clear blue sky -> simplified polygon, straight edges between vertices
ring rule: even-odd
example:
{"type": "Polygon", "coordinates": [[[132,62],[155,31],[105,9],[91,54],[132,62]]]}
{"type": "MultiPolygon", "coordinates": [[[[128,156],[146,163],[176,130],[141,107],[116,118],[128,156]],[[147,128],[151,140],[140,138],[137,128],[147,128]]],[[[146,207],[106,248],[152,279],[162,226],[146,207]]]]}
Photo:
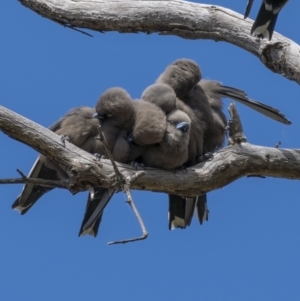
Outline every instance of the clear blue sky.
{"type": "MultiPolygon", "coordinates": [[[[191,300],[273,300],[300,300],[300,280],[300,186],[299,182],[280,179],[243,178],[219,190],[209,193],[210,221],[200,228],[195,218],[191,227],[185,230],[169,231],[167,227],[167,198],[164,194],[134,192],[134,197],[150,234],[146,241],[126,245],[106,246],[107,241],[140,235],[140,230],[133,214],[125,203],[125,196],[121,193],[117,194],[107,208],[98,238],[77,237],[85,206],[86,192],[73,196],[67,191],[56,189],[43,197],[24,217],[9,208],[21,190],[22,185],[2,185],[0,207],[0,300],[74,300],[170,300],[174,301],[191,300]]],[[[183,57],[196,60],[201,66],[204,78],[216,79],[244,90],[253,98],[279,108],[294,123],[290,126],[285,126],[268,119],[245,107],[238,105],[245,133],[250,143],[273,147],[280,139],[283,148],[300,148],[299,134],[300,124],[300,88],[297,84],[267,70],[256,57],[232,45],[223,42],[183,40],[177,37],[139,34],[97,33],[91,38],[61,26],[32,12],[15,0],[0,1],[1,50],[0,55],[0,104],[47,127],[71,108],[82,105],[93,106],[101,93],[109,87],[120,86],[126,89],[133,98],[138,98],[144,89],[153,82],[169,63],[183,57]]],[[[0,133],[0,178],[18,177],[17,168],[27,173],[38,155],[34,150],[0,133]]],[[[300,1],[289,1],[279,16],[276,30],[300,43],[299,24],[300,1]]],[[[218,4],[243,13],[247,0],[213,0],[205,3],[218,4]]],[[[250,16],[255,17],[261,1],[256,0],[250,16]]],[[[230,101],[224,100],[226,112],[230,101]]]]}

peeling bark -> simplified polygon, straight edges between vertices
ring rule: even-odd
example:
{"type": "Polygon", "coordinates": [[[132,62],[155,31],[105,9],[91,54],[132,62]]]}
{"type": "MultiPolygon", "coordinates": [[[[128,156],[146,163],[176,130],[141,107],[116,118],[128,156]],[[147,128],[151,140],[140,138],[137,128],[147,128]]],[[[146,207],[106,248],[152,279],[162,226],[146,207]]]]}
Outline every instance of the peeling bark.
{"type": "MultiPolygon", "coordinates": [[[[290,179],[300,179],[300,149],[280,149],[253,145],[244,142],[226,147],[213,155],[213,159],[189,168],[185,171],[165,171],[146,167],[144,175],[131,184],[131,189],[145,190],[175,194],[191,197],[223,187],[244,176],[251,175],[259,175],[290,179]]],[[[0,105],[0,130],[10,137],[26,144],[53,160],[69,174],[70,180],[68,188],[72,193],[89,189],[90,187],[101,186],[119,189],[117,178],[110,160],[103,159],[99,161],[93,156],[68,142],[64,146],[59,136],[47,129],[5,108],[0,105]]],[[[129,165],[116,163],[120,172],[126,177],[133,179],[137,171],[129,165]]]]}
{"type": "Polygon", "coordinates": [[[300,84],[300,49],[299,45],[275,32],[271,41],[263,40],[250,36],[250,29],[254,20],[248,19],[244,20],[242,15],[226,8],[220,6],[200,4],[177,0],[169,1],[151,1],[133,0],[129,1],[115,0],[108,1],[92,0],[87,1],[81,0],[18,0],[22,4],[40,15],[60,24],[72,28],[85,28],[100,32],[115,31],[122,33],[134,33],[143,32],[148,34],[153,33],[178,36],[185,39],[208,39],[227,42],[237,46],[257,56],[268,69],[300,84]]]}

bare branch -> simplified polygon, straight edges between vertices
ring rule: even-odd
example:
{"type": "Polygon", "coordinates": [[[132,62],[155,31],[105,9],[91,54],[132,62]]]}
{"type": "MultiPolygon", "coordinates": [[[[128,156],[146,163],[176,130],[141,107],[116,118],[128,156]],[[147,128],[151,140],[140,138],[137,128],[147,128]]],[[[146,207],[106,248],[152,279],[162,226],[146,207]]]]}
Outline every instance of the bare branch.
{"type": "Polygon", "coordinates": [[[224,41],[240,47],[258,57],[265,66],[274,72],[282,75],[300,84],[300,49],[299,45],[277,33],[274,34],[271,42],[250,36],[250,31],[253,21],[249,19],[244,20],[242,15],[223,7],[212,5],[199,4],[178,0],[167,1],[119,0],[104,1],[96,0],[85,1],[81,0],[18,0],[24,5],[42,16],[69,27],[84,28],[101,32],[110,31],[118,31],[122,33],[135,33],[139,32],[150,33],[158,33],[168,35],[175,35],[187,39],[211,39],[217,41],[224,41]]]}
{"type": "Polygon", "coordinates": [[[103,142],[104,148],[107,156],[110,160],[111,162],[115,173],[118,181],[119,181],[120,187],[124,186],[123,185],[123,176],[120,172],[113,158],[113,156],[109,149],[107,142],[103,133],[101,125],[99,123],[98,130],[99,134],[102,142],[103,142]]]}
{"type": "MultiPolygon", "coordinates": [[[[300,179],[300,150],[285,149],[257,146],[246,143],[241,143],[226,147],[215,154],[212,160],[203,162],[184,171],[172,172],[149,168],[145,168],[144,175],[131,184],[131,189],[154,191],[193,197],[225,186],[244,176],[251,175],[260,175],[290,179],[300,179]]],[[[115,174],[110,160],[101,160],[101,165],[93,156],[70,143],[66,143],[66,148],[61,143],[60,136],[37,124],[5,108],[0,106],[0,129],[11,137],[29,145],[39,152],[48,156],[66,170],[70,170],[71,179],[69,188],[72,192],[87,190],[91,187],[103,187],[119,189],[115,179],[115,174]]],[[[119,170],[125,177],[135,178],[136,170],[129,165],[116,163],[119,170]]]]}
{"type": "Polygon", "coordinates": [[[24,177],[20,178],[16,178],[0,179],[0,184],[30,184],[42,186],[47,187],[63,188],[67,189],[69,188],[69,184],[67,182],[61,181],[47,180],[39,178],[31,178],[24,177]]]}
{"type": "MultiPolygon", "coordinates": [[[[145,226],[143,221],[135,205],[130,191],[130,187],[132,182],[132,179],[127,179],[126,184],[124,188],[124,190],[127,196],[127,202],[130,206],[134,212],[135,215],[139,223],[142,230],[142,235],[139,237],[137,237],[129,239],[122,240],[110,242],[109,241],[108,245],[119,244],[123,244],[131,242],[133,242],[146,239],[148,237],[148,233],[145,226]]],[[[139,175],[134,178],[134,181],[139,177],[145,174],[141,173],[137,174],[135,175],[139,175]]]]}

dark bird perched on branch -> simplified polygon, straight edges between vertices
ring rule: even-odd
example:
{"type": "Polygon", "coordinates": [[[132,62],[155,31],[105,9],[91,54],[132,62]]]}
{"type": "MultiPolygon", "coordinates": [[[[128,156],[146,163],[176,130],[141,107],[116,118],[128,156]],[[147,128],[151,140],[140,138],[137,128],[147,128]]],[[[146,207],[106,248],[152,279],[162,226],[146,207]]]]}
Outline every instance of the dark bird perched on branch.
{"type": "MultiPolygon", "coordinates": [[[[94,117],[98,118],[101,124],[102,130],[111,153],[115,161],[126,163],[130,154],[130,147],[128,141],[128,135],[132,129],[134,124],[134,118],[135,114],[132,100],[128,93],[124,89],[118,88],[111,88],[104,92],[96,104],[94,117]]],[[[103,211],[115,192],[115,190],[100,187],[95,189],[94,197],[93,198],[90,192],[83,221],[79,233],[79,237],[88,234],[95,237],[97,234],[102,217],[103,211]]],[[[102,154],[106,155],[103,151],[102,154]]]]}
{"type": "MultiPolygon", "coordinates": [[[[251,35],[253,35],[271,40],[279,12],[288,1],[289,0],[263,0],[259,10],[258,14],[254,23],[251,29],[251,35]]],[[[249,0],[246,9],[245,13],[244,18],[247,18],[250,12],[254,0],[249,0]]]]}
{"type": "MultiPolygon", "coordinates": [[[[114,123],[121,139],[117,139],[113,144],[112,153],[114,160],[123,163],[129,163],[141,157],[149,145],[153,145],[159,143],[163,140],[167,126],[166,115],[161,109],[154,104],[143,100],[137,100],[133,101],[126,97],[126,102],[122,105],[119,98],[109,97],[111,89],[101,96],[96,106],[96,110],[99,117],[106,116],[106,118],[102,118],[101,123],[104,129],[107,123],[114,123]],[[125,113],[129,117],[125,127],[124,120],[119,123],[125,113]],[[114,103],[114,110],[110,110],[111,103],[114,103]]],[[[96,201],[88,202],[85,217],[80,230],[79,235],[89,234],[93,236],[97,235],[99,225],[102,213],[106,204],[116,191],[103,188],[103,201],[99,193],[96,201]]]]}
{"type": "MultiPolygon", "coordinates": [[[[199,156],[203,154],[203,144],[204,132],[206,128],[206,124],[202,119],[197,117],[194,110],[188,106],[186,104],[176,97],[175,91],[169,85],[161,83],[157,83],[148,87],[142,94],[142,99],[154,103],[165,111],[166,114],[178,109],[186,113],[189,117],[191,121],[190,136],[188,147],[188,157],[185,166],[191,166],[195,164],[199,156]]],[[[173,228],[173,224],[179,227],[185,227],[185,222],[180,218],[177,217],[185,212],[186,212],[187,217],[190,221],[194,208],[189,207],[184,198],[174,195],[169,195],[170,200],[169,205],[170,205],[169,216],[169,228],[173,228]],[[192,211],[192,212],[188,212],[189,208],[192,211]]],[[[179,95],[183,94],[179,85],[191,87],[199,81],[200,77],[200,69],[195,67],[191,75],[187,68],[185,76],[180,76],[180,80],[176,86],[174,81],[173,86],[179,88],[176,90],[179,95]]],[[[170,80],[176,80],[176,78],[172,76],[172,71],[170,75],[170,80]]],[[[148,166],[149,162],[143,162],[148,166]]],[[[190,207],[194,205],[193,202],[190,207]]],[[[176,70],[174,74],[177,74],[176,70]]],[[[156,167],[162,167],[158,165],[156,167]]]]}
{"type": "MultiPolygon", "coordinates": [[[[50,127],[51,130],[60,135],[65,139],[84,150],[90,153],[95,153],[105,155],[105,149],[99,135],[99,120],[102,125],[102,130],[105,136],[110,150],[119,161],[125,160],[129,154],[129,148],[125,131],[131,130],[132,126],[134,111],[131,99],[127,92],[120,88],[114,88],[105,92],[102,96],[102,102],[100,107],[98,102],[95,109],[87,107],[76,108],[71,110],[59,120],[50,127]]],[[[81,226],[80,234],[90,234],[96,236],[103,211],[114,192],[113,190],[96,187],[93,194],[89,193],[87,204],[86,213],[84,218],[83,225],[92,218],[95,209],[97,213],[97,224],[90,225],[90,227],[85,229],[81,226]]],[[[49,179],[53,179],[68,178],[67,173],[54,162],[42,155],[40,155],[29,174],[29,177],[49,179]]],[[[45,193],[53,189],[36,185],[26,184],[21,193],[13,204],[11,208],[19,210],[21,214],[26,213],[37,200],[45,193]]]]}
{"type": "MultiPolygon", "coordinates": [[[[188,166],[195,164],[195,153],[197,158],[202,156],[208,152],[214,152],[223,145],[225,136],[225,129],[227,122],[226,117],[222,110],[222,97],[227,97],[238,101],[271,118],[286,124],[290,124],[290,121],[285,118],[278,110],[248,98],[245,92],[235,88],[224,86],[218,82],[209,80],[201,80],[201,72],[199,67],[194,61],[187,59],[180,59],[169,65],[157,80],[157,82],[166,84],[173,88],[177,96],[180,100],[177,101],[177,107],[181,109],[182,103],[191,110],[196,117],[200,128],[204,131],[204,135],[193,136],[191,131],[191,135],[189,147],[189,155],[188,166]],[[196,149],[196,151],[191,151],[193,144],[204,146],[196,149]]],[[[169,198],[169,228],[179,227],[183,228],[191,222],[193,207],[197,207],[199,219],[201,224],[208,217],[208,211],[206,205],[206,195],[186,199],[170,195],[169,198]]],[[[188,114],[192,120],[191,115],[188,114]]]]}
{"type": "MultiPolygon", "coordinates": [[[[62,138],[67,140],[81,148],[91,153],[100,153],[102,150],[102,144],[99,138],[97,125],[100,123],[93,116],[95,112],[94,108],[84,107],[80,107],[71,110],[65,115],[48,128],[51,130],[62,136],[62,138]]],[[[68,174],[55,163],[44,156],[40,155],[34,164],[28,176],[31,178],[42,178],[52,180],[57,180],[61,178],[68,178],[68,174]]],[[[25,214],[39,198],[47,192],[54,188],[39,186],[40,185],[25,184],[21,193],[12,205],[12,208],[18,210],[21,214],[25,214]]]]}
{"type": "Polygon", "coordinates": [[[163,138],[159,143],[149,146],[145,151],[142,156],[142,161],[145,165],[150,167],[154,167],[167,170],[174,170],[181,167],[188,159],[188,147],[190,136],[190,131],[191,123],[190,119],[187,114],[180,110],[175,110],[170,113],[167,117],[167,127],[164,134],[163,138]]]}

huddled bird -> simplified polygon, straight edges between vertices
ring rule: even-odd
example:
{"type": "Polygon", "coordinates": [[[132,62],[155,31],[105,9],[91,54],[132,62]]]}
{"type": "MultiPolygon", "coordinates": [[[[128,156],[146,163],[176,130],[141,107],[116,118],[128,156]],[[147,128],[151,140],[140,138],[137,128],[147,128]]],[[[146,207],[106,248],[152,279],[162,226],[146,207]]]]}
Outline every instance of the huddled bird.
{"type": "MultiPolygon", "coordinates": [[[[166,84],[173,88],[177,97],[177,107],[183,110],[189,115],[192,121],[189,146],[189,156],[185,166],[191,166],[198,162],[200,158],[207,153],[212,153],[223,146],[227,121],[226,117],[222,110],[222,98],[226,97],[237,101],[271,118],[286,124],[290,123],[278,110],[248,98],[244,91],[231,87],[225,86],[216,81],[210,80],[201,80],[201,69],[196,62],[188,59],[179,59],[169,65],[157,80],[157,82],[166,84]]],[[[208,219],[207,199],[205,194],[192,198],[185,198],[174,195],[169,195],[169,229],[178,228],[184,228],[190,225],[194,210],[196,210],[200,223],[208,219]]]]}
{"type": "MultiPolygon", "coordinates": [[[[259,10],[258,14],[254,23],[251,29],[251,35],[253,35],[271,40],[275,26],[278,15],[281,10],[288,1],[289,0],[263,0],[259,10]]],[[[243,18],[247,18],[252,8],[253,0],[248,0],[247,7],[243,18]]]]}
{"type": "MultiPolygon", "coordinates": [[[[226,132],[227,120],[222,108],[222,98],[231,98],[275,120],[285,124],[290,124],[289,120],[277,110],[267,105],[248,98],[247,94],[243,91],[232,87],[225,86],[215,80],[202,80],[200,67],[195,61],[188,59],[179,59],[167,66],[155,83],[146,88],[139,99],[133,100],[127,91],[119,87],[111,88],[102,93],[94,108],[86,107],[75,108],[71,110],[52,125],[49,129],[80,148],[92,154],[106,156],[106,149],[99,135],[99,124],[101,126],[106,142],[114,160],[118,162],[156,168],[175,171],[187,168],[197,164],[223,146],[226,132]]],[[[180,228],[185,228],[191,224],[193,213],[197,213],[201,225],[208,218],[207,195],[203,194],[195,197],[189,197],[174,195],[169,195],[169,229],[180,228]]],[[[100,187],[94,187],[93,191],[89,191],[86,208],[79,232],[79,236],[87,235],[97,236],[103,213],[105,208],[116,191],[112,189],[100,187]]],[[[28,177],[50,179],[69,179],[68,172],[56,163],[41,154],[34,164],[28,177]]],[[[24,214],[46,193],[53,189],[39,185],[25,184],[22,191],[11,207],[24,214]]]]}

